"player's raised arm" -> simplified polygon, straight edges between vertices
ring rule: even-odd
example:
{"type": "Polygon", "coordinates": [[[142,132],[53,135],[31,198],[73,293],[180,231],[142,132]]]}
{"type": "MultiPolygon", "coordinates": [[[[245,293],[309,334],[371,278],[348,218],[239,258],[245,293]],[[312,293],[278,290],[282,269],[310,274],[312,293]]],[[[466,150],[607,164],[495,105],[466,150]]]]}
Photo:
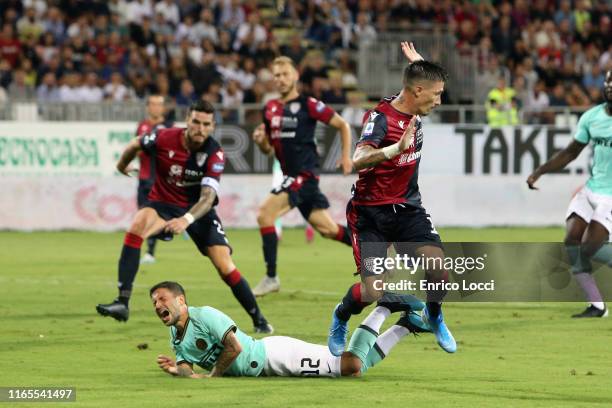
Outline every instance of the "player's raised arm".
{"type": "Polygon", "coordinates": [[[587,145],[575,140],[574,140],[565,148],[557,153],[549,160],[540,166],[528,177],[526,181],[530,189],[537,189],[534,185],[538,178],[544,174],[562,169],[568,164],[578,157],[581,152],[587,145]]]}
{"type": "Polygon", "coordinates": [[[253,140],[259,148],[263,153],[269,155],[273,153],[273,148],[269,142],[267,137],[265,125],[266,124],[262,123],[254,129],[252,136],[253,140]]]}
{"type": "MultiPolygon", "coordinates": [[[[381,148],[376,148],[369,144],[362,144],[358,146],[353,156],[353,166],[358,170],[375,166],[383,161],[392,159],[408,148],[413,143],[416,130],[416,116],[414,116],[406,127],[399,141],[391,145],[381,148]]],[[[367,134],[367,128],[368,124],[366,124],[366,128],[364,130],[364,135],[367,134]]]]}
{"type": "Polygon", "coordinates": [[[337,163],[338,167],[342,167],[343,174],[347,175],[351,173],[353,165],[350,155],[351,147],[351,131],[350,126],[347,121],[342,118],[338,113],[335,113],[329,122],[329,124],[339,130],[341,139],[342,147],[342,153],[340,158],[337,163]]]}
{"type": "Polygon", "coordinates": [[[229,331],[225,336],[222,343],[223,343],[224,348],[219,356],[217,361],[210,374],[211,377],[221,377],[226,370],[236,359],[242,351],[242,347],[238,339],[235,335],[233,331],[229,331]]]}
{"type": "Polygon", "coordinates": [[[140,138],[136,138],[131,140],[122,153],[120,158],[116,165],[117,170],[121,173],[127,176],[130,176],[130,174],[134,169],[129,166],[130,163],[136,156],[141,149],[140,138]]]}

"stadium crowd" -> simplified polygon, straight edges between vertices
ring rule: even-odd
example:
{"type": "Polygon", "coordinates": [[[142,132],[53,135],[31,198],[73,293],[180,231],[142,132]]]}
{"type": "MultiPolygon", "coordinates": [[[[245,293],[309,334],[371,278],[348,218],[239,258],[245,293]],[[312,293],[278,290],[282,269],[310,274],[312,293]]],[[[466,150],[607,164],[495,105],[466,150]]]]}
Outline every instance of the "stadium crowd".
{"type": "Polygon", "coordinates": [[[549,121],[545,113],[537,114],[550,106],[586,107],[602,100],[601,88],[605,71],[612,66],[612,3],[604,0],[467,1],[435,0],[198,0],[4,0],[0,4],[0,102],[30,100],[80,103],[85,102],[141,100],[151,93],[161,94],[177,106],[186,106],[195,98],[202,98],[228,109],[247,103],[260,103],[276,96],[269,65],[274,57],[283,54],[295,60],[300,66],[303,91],[328,103],[360,105],[362,95],[357,93],[356,50],[358,42],[375,40],[381,32],[402,31],[408,40],[412,31],[445,27],[455,33],[459,53],[477,57],[479,71],[477,93],[473,101],[461,101],[497,107],[501,110],[523,107],[532,112],[531,121],[549,121]]]}

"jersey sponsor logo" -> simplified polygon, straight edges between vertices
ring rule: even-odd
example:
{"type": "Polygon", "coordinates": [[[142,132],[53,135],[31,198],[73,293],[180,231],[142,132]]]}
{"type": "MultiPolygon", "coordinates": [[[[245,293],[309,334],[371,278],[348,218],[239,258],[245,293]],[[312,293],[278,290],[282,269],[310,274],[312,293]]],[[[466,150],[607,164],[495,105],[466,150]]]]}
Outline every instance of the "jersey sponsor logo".
{"type": "Polygon", "coordinates": [[[196,161],[198,166],[203,166],[208,156],[208,154],[207,153],[199,152],[196,155],[196,161]]]}
{"type": "Polygon", "coordinates": [[[224,169],[224,163],[214,163],[212,166],[212,170],[215,172],[222,172],[224,169]]]}
{"type": "Polygon", "coordinates": [[[176,153],[172,150],[171,149],[168,153],[169,158],[173,158],[173,157],[175,154],[176,153]]]}
{"type": "Polygon", "coordinates": [[[420,158],[422,152],[418,151],[417,152],[413,152],[409,153],[401,154],[397,160],[396,163],[397,166],[402,166],[408,164],[409,164],[420,158]]]}
{"type": "Polygon", "coordinates": [[[301,108],[301,104],[298,102],[294,102],[289,105],[289,109],[292,114],[296,114],[301,108]]]}
{"type": "Polygon", "coordinates": [[[206,350],[207,346],[208,347],[206,342],[204,339],[198,338],[195,343],[196,343],[196,347],[201,350],[206,350]]]}
{"type": "Polygon", "coordinates": [[[316,105],[315,110],[320,113],[324,111],[325,107],[325,105],[322,101],[318,101],[316,105]]]}
{"type": "Polygon", "coordinates": [[[368,122],[364,128],[362,134],[362,136],[368,136],[372,134],[374,129],[374,122],[368,122]]]}

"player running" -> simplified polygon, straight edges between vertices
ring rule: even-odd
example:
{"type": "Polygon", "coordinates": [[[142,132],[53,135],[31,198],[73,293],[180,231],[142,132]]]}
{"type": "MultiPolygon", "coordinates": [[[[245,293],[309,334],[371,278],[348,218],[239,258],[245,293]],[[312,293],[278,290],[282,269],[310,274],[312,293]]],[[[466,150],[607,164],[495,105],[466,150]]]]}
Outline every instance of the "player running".
{"type": "Polygon", "coordinates": [[[232,261],[230,246],[214,208],[218,203],[219,182],[225,163],[223,150],[217,141],[211,137],[215,129],[213,105],[204,101],[196,101],[189,108],[186,119],[187,128],[160,129],[155,132],[133,140],[125,149],[117,165],[118,171],[127,175],[131,171],[129,164],[141,150],[156,160],[157,173],[154,185],[148,197],[148,202],[136,213],[131,226],[126,234],[119,262],[118,275],[119,297],[109,304],[99,304],[96,308],[101,315],[110,316],[120,321],[127,321],[129,314],[128,304],[139,263],[140,248],[144,239],[155,236],[165,240],[172,239],[173,234],[188,233],[201,253],[209,258],[234,295],[252,319],[256,332],[271,333],[273,329],[263,316],[248,283],[242,276],[232,261]]]}
{"type": "Polygon", "coordinates": [[[317,120],[328,124],[340,131],[342,146],[342,155],[339,163],[344,174],[348,175],[352,170],[352,163],[350,157],[351,132],[349,124],[338,114],[322,102],[299,94],[298,87],[299,74],[291,58],[282,56],[275,59],[272,64],[274,82],[281,95],[280,99],[270,100],[264,108],[264,122],[253,133],[253,140],[265,154],[275,154],[282,168],[284,179],[280,187],[273,189],[259,208],[257,219],[262,237],[264,258],[267,270],[264,278],[254,289],[255,296],[260,296],[280,290],[280,282],[276,272],[278,240],[274,225],[275,221],[296,206],[305,220],[313,226],[322,236],[351,245],[347,228],[335,223],[327,210],[329,202],[319,188],[319,157],[317,152],[314,133],[317,120]]]}
{"type": "Polygon", "coordinates": [[[359,376],[386,357],[394,346],[408,333],[420,333],[430,331],[418,314],[411,310],[404,310],[402,316],[395,325],[378,335],[381,325],[391,313],[400,310],[394,305],[380,304],[363,322],[352,338],[350,348],[340,357],[332,356],[326,346],[308,343],[298,339],[282,336],[274,336],[256,340],[243,333],[229,317],[220,311],[211,307],[187,307],[185,291],[179,283],[166,281],[153,286],[149,291],[156,314],[164,324],[170,328],[172,347],[177,360],[163,355],[158,355],[157,362],[162,370],[171,375],[194,378],[202,378],[226,376],[301,376],[322,377],[359,376]],[[193,370],[194,364],[210,371],[210,374],[196,374],[193,370]]]}
{"type": "MultiPolygon", "coordinates": [[[[171,123],[164,123],[164,96],[155,94],[148,96],[146,106],[147,118],[140,122],[137,127],[136,136],[137,137],[152,133],[157,129],[170,127],[171,123]]],[[[145,205],[155,179],[155,161],[150,159],[149,155],[142,152],[137,155],[140,163],[139,170],[137,197],[137,204],[139,209],[145,205]]],[[[150,264],[155,262],[155,258],[154,254],[156,242],[156,238],[150,237],[147,240],[147,251],[140,261],[143,264],[150,264]]]]}
{"type": "MultiPolygon", "coordinates": [[[[334,310],[328,341],[328,345],[332,354],[339,355],[344,351],[348,330],[348,321],[351,315],[358,314],[368,305],[386,295],[381,291],[374,290],[373,282],[381,277],[361,266],[362,243],[411,243],[408,251],[413,256],[436,259],[444,257],[440,238],[422,204],[418,184],[418,172],[423,142],[423,131],[420,116],[428,114],[441,103],[441,97],[447,77],[446,71],[436,64],[423,60],[410,43],[402,43],[402,49],[411,64],[404,71],[402,91],[397,95],[383,99],[374,109],[366,113],[360,139],[353,157],[354,166],[359,172],[359,177],[353,188],[353,196],[347,207],[347,221],[352,233],[354,258],[362,282],[354,284],[334,310]]],[[[423,319],[428,321],[439,345],[449,353],[456,352],[456,343],[444,321],[440,304],[446,292],[431,290],[427,292],[427,307],[423,314],[423,319]]],[[[431,268],[425,271],[428,283],[436,284],[447,279],[448,273],[442,266],[443,262],[427,262],[431,268]]],[[[405,302],[412,302],[407,296],[405,302]]]]}
{"type": "Polygon", "coordinates": [[[607,70],[604,83],[604,94],[605,102],[586,111],[580,118],[573,141],[563,150],[554,155],[551,159],[539,167],[528,177],[527,182],[530,189],[536,189],[535,182],[544,174],[562,169],[576,158],[588,144],[592,143],[594,152],[591,176],[584,187],[576,194],[570,203],[566,216],[566,234],[564,242],[572,267],[572,271],[578,283],[583,290],[589,303],[585,311],[573,315],[574,318],[585,318],[608,317],[608,311],[592,274],[591,259],[596,259],[612,265],[612,247],[605,245],[612,231],[612,70],[607,70]]]}

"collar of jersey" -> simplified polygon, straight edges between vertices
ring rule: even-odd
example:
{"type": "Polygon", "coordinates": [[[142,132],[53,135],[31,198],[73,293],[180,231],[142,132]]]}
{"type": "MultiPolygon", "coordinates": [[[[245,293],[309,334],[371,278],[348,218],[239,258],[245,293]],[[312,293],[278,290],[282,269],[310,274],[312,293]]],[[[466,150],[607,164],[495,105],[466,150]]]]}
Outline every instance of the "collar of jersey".
{"type": "MultiPolygon", "coordinates": [[[[188,317],[187,321],[186,321],[184,329],[180,337],[180,338],[175,337],[174,341],[173,339],[173,344],[176,345],[180,344],[182,341],[187,331],[190,321],[190,317],[188,317]]],[[[175,335],[176,333],[176,326],[175,328],[175,335]]]]}

